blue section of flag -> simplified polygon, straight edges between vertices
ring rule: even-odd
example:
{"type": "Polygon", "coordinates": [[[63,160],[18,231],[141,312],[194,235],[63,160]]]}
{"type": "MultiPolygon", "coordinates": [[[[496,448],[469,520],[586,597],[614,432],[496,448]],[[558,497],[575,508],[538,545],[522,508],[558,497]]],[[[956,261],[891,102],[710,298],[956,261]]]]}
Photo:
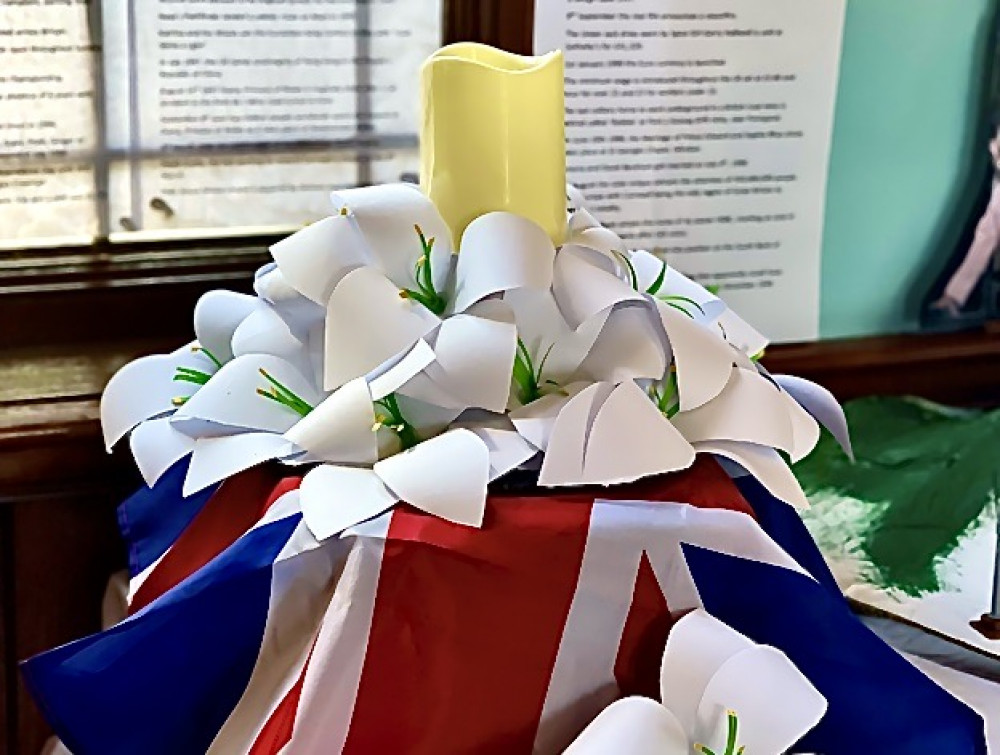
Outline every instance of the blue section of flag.
{"type": "Polygon", "coordinates": [[[829,702],[828,712],[818,726],[804,738],[796,750],[831,755],[857,755],[861,753],[889,753],[901,755],[986,755],[984,723],[977,714],[949,695],[878,638],[851,613],[845,601],[822,584],[790,570],[685,544],[684,554],[706,611],[756,642],[781,649],[829,702]]]}
{"type": "Polygon", "coordinates": [[[152,488],[144,486],[119,506],[118,513],[119,527],[128,546],[130,575],[134,577],[157,561],[172,545],[201,510],[218,486],[213,486],[186,498],[182,494],[182,488],[191,458],[187,456],[174,464],[160,477],[152,488]]]}
{"type": "Polygon", "coordinates": [[[834,595],[842,598],[841,592],[831,571],[822,554],[799,515],[791,506],[771,495],[757,479],[749,474],[734,480],[740,492],[753,509],[759,525],[782,549],[815,578],[830,589],[834,595]]]}
{"type": "Polygon", "coordinates": [[[128,620],[108,630],[32,658],[21,666],[26,683],[54,729],[74,755],[192,755],[205,752],[245,691],[258,656],[268,616],[273,564],[295,529],[302,515],[296,515],[252,529],[213,561],[128,620]]]}

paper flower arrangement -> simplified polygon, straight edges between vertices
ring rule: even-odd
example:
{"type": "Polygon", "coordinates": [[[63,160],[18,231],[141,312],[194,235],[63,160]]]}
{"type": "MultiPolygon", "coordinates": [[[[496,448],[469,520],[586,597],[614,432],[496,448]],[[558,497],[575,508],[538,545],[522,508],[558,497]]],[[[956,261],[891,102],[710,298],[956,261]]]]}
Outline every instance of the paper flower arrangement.
{"type": "Polygon", "coordinates": [[[457,244],[432,202],[413,185],[397,184],[334,193],[334,213],[272,247],[274,262],[258,272],[254,297],[219,290],[205,295],[194,311],[197,341],[169,355],[143,358],[123,368],[109,383],[101,408],[108,446],[130,431],[132,452],[149,484],[187,453],[192,456],[183,491],[188,495],[266,460],[312,465],[302,485],[302,509],[317,537],[331,536],[403,502],[462,525],[480,526],[489,483],[517,468],[537,469],[539,486],[611,485],[688,468],[699,453],[716,454],[757,477],[775,496],[797,507],[806,502],[781,453],[796,461],[814,448],[819,432],[815,417],[824,418],[847,444],[839,408],[828,393],[805,381],[770,376],[755,360],[766,341],[711,293],[645,251],[633,251],[582,208],[568,211],[564,242],[557,248],[544,230],[529,219],[507,212],[489,212],[468,223],[457,244]]]}
{"type": "Polygon", "coordinates": [[[782,755],[823,719],[828,702],[780,650],[758,645],[699,608],[680,619],[670,632],[663,658],[660,677],[660,702],[641,697],[622,698],[605,709],[566,750],[564,755],[591,755],[625,751],[631,755],[756,755],[782,755]]]}

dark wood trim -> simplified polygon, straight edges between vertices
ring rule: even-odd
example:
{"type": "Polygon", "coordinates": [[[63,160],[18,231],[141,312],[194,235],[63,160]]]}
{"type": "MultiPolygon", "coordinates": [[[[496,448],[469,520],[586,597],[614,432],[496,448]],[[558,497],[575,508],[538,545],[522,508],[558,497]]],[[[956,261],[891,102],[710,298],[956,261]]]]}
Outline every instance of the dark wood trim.
{"type": "Polygon", "coordinates": [[[534,0],[449,0],[445,2],[444,17],[444,42],[474,41],[492,45],[515,53],[528,55],[532,53],[533,39],[534,0]]]}
{"type": "Polygon", "coordinates": [[[154,249],[124,249],[109,253],[53,255],[51,259],[26,256],[0,267],[0,348],[6,349],[55,344],[75,344],[190,335],[193,305],[204,291],[221,286],[243,292],[251,291],[253,271],[270,259],[266,249],[272,238],[253,242],[227,243],[208,247],[204,245],[164,245],[154,249]]]}
{"type": "Polygon", "coordinates": [[[1000,333],[984,330],[965,333],[932,335],[915,334],[840,340],[771,347],[762,361],[771,372],[796,374],[827,386],[841,401],[869,395],[913,395],[956,406],[1000,406],[1000,333]]]}

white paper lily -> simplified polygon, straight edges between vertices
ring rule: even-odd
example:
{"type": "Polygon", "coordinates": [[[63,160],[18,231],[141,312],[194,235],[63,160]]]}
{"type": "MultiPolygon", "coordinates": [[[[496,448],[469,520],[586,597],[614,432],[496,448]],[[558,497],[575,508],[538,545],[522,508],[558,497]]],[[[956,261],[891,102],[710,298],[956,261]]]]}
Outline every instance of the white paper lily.
{"type": "MultiPolygon", "coordinates": [[[[341,213],[303,230],[272,248],[272,253],[286,280],[309,298],[327,306],[325,386],[330,390],[372,370],[410,348],[420,338],[434,339],[433,333],[448,316],[466,313],[488,296],[516,288],[548,289],[551,284],[554,249],[545,231],[530,221],[505,212],[488,213],[472,222],[463,234],[454,271],[448,229],[429,200],[408,184],[346,191],[334,196],[341,213]]],[[[488,325],[479,328],[496,353],[513,355],[511,333],[495,333],[491,341],[488,325]]]]}
{"type": "Polygon", "coordinates": [[[124,436],[145,421],[168,416],[198,391],[232,356],[232,338],[239,326],[256,308],[258,300],[254,297],[227,291],[210,291],[199,299],[194,312],[194,328],[197,340],[168,354],[143,357],[126,365],[113,376],[106,387],[101,402],[101,415],[105,444],[109,450],[124,436]]]}
{"type": "Polygon", "coordinates": [[[564,752],[568,755],[604,755],[621,752],[633,755],[689,755],[694,752],[709,755],[782,755],[823,719],[828,703],[783,653],[771,647],[758,645],[700,609],[685,616],[670,631],[661,668],[661,702],[635,696],[617,701],[602,712],[564,752]]]}
{"type": "Polygon", "coordinates": [[[490,471],[490,450],[486,442],[470,430],[459,428],[447,432],[374,464],[371,469],[333,465],[321,465],[308,473],[302,482],[300,498],[304,518],[311,532],[320,540],[335,536],[349,527],[377,516],[401,501],[455,523],[476,527],[482,523],[490,471]]]}

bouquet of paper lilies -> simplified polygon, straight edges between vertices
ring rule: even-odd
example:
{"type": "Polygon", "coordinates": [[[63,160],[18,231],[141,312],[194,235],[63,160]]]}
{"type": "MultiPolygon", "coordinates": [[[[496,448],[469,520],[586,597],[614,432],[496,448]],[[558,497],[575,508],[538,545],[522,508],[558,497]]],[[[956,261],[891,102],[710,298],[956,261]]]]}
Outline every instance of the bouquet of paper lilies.
{"type": "Polygon", "coordinates": [[[179,458],[192,455],[183,492],[193,493],[272,458],[293,465],[313,464],[302,485],[302,511],[315,536],[326,538],[403,502],[456,523],[480,526],[489,483],[518,468],[537,469],[539,486],[611,485],[688,468],[698,454],[714,454],[747,469],[778,498],[798,507],[805,499],[781,453],[796,461],[810,452],[820,435],[814,416],[823,418],[846,446],[846,429],[838,405],[825,390],[798,378],[771,376],[756,360],[766,342],[717,297],[646,251],[633,251],[582,207],[568,214],[566,241],[558,250],[543,230],[528,219],[502,211],[480,216],[467,227],[457,249],[435,207],[415,186],[400,184],[342,191],[333,197],[337,212],[272,247],[274,262],[257,272],[254,296],[216,290],[202,297],[194,313],[195,342],[167,355],[142,358],[125,367],[110,381],[101,404],[108,446],[130,432],[131,449],[150,486],[179,458]]]}

